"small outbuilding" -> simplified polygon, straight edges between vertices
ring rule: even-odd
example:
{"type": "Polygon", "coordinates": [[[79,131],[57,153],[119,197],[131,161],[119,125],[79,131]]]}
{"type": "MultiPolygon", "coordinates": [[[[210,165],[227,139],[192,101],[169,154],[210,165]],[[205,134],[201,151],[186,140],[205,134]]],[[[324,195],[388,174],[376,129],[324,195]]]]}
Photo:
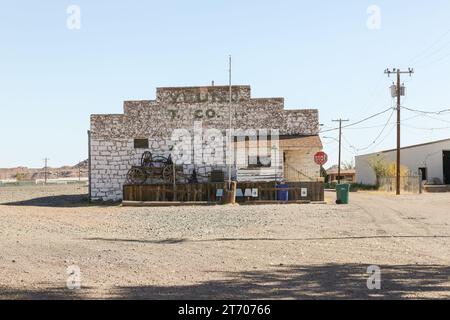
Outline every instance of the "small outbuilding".
{"type": "Polygon", "coordinates": [[[355,169],[341,169],[340,172],[340,178],[339,180],[338,170],[338,166],[333,166],[326,171],[327,175],[327,182],[329,183],[333,183],[338,181],[341,180],[341,182],[352,183],[356,182],[356,174],[355,169]]]}
{"type": "MultiPolygon", "coordinates": [[[[421,144],[413,145],[401,148],[401,165],[407,167],[411,175],[416,175],[420,176],[422,180],[432,184],[439,184],[450,185],[450,139],[445,139],[421,144]]],[[[364,155],[356,156],[355,160],[356,170],[356,182],[369,185],[376,185],[376,177],[373,169],[371,165],[375,159],[383,159],[390,163],[395,163],[396,159],[396,149],[392,149],[364,155]]]]}

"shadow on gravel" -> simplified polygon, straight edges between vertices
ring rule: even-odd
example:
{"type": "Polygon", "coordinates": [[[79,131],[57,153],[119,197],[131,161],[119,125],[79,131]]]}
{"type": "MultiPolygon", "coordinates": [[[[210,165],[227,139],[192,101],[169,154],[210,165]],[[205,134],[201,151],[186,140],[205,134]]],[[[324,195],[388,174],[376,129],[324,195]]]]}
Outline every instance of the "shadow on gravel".
{"type": "MultiPolygon", "coordinates": [[[[117,299],[268,299],[400,299],[414,298],[418,299],[427,298],[450,298],[450,267],[435,265],[391,265],[381,266],[381,290],[368,290],[367,285],[367,280],[369,276],[366,272],[368,266],[360,264],[326,264],[304,266],[298,265],[280,266],[267,269],[225,273],[213,271],[205,271],[209,273],[216,273],[224,280],[214,280],[187,285],[167,286],[130,286],[113,288],[110,292],[110,298],[117,299]]],[[[74,299],[83,298],[83,294],[95,293],[95,288],[82,288],[80,292],[63,289],[52,289],[29,291],[0,288],[0,299],[74,299]]]]}
{"type": "Polygon", "coordinates": [[[74,195],[65,195],[49,196],[30,199],[12,202],[4,203],[0,203],[0,205],[9,206],[26,206],[49,207],[54,207],[58,208],[63,207],[75,207],[98,206],[113,206],[121,204],[113,202],[91,203],[88,202],[88,195],[81,195],[78,194],[74,195]]]}
{"type": "Polygon", "coordinates": [[[2,203],[2,205],[11,206],[31,206],[54,207],[80,207],[88,205],[88,199],[87,195],[82,195],[76,194],[78,195],[65,195],[49,196],[30,199],[6,203],[2,203]]]}
{"type": "Polygon", "coordinates": [[[296,265],[279,267],[271,269],[240,272],[231,272],[222,274],[226,280],[209,281],[191,285],[169,286],[153,286],[121,287],[113,290],[114,298],[119,299],[287,299],[404,299],[410,297],[424,298],[430,296],[441,298],[450,298],[450,267],[434,265],[413,265],[381,266],[381,290],[368,290],[367,285],[367,265],[353,264],[324,264],[326,265],[302,266],[296,265]]]}
{"type": "Polygon", "coordinates": [[[90,287],[85,287],[80,290],[70,290],[65,287],[50,287],[46,289],[34,290],[26,290],[22,288],[18,289],[0,287],[0,299],[3,300],[71,300],[87,298],[87,296],[93,289],[90,287]]]}

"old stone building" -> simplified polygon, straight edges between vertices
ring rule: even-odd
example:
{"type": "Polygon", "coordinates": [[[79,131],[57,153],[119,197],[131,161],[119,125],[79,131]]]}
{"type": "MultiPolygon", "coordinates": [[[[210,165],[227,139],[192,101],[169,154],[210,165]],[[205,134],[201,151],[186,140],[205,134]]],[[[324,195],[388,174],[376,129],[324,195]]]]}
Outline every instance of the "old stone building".
{"type": "Polygon", "coordinates": [[[228,86],[196,87],[157,88],[156,100],[124,101],[124,114],[91,115],[89,140],[90,170],[90,196],[92,200],[120,200],[127,173],[131,167],[139,165],[143,152],[148,151],[155,155],[169,156],[183,149],[177,146],[178,139],[173,137],[176,130],[190,134],[187,151],[184,146],[184,154],[179,154],[180,160],[188,154],[191,159],[200,158],[192,163],[183,163],[184,169],[187,173],[194,169],[206,171],[221,168],[227,177],[227,162],[208,165],[207,159],[225,157],[233,163],[232,178],[240,180],[250,179],[260,176],[270,179],[297,181],[314,181],[319,175],[320,167],[314,163],[313,155],[323,148],[318,133],[319,128],[318,111],[314,109],[285,110],[283,98],[252,98],[250,86],[232,86],[230,107],[230,91],[228,86]],[[233,144],[231,148],[226,142],[229,132],[230,108],[232,111],[233,144]],[[267,154],[263,157],[255,153],[256,157],[252,160],[251,148],[255,146],[267,149],[267,154]],[[206,136],[209,129],[214,130],[212,139],[206,136]],[[237,161],[239,153],[244,161],[237,161]],[[241,134],[248,138],[240,139],[241,134]],[[256,133],[256,140],[251,136],[256,133]],[[197,142],[196,135],[201,137],[197,142]],[[219,132],[224,137],[218,137],[219,132]],[[227,158],[227,152],[232,156],[227,158]]]}

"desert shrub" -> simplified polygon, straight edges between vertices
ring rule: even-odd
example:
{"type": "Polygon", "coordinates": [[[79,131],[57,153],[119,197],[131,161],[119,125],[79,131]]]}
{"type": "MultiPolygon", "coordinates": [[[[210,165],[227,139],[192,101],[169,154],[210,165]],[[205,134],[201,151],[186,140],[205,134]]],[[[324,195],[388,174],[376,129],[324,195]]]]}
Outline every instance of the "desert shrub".
{"type": "Polygon", "coordinates": [[[17,181],[22,181],[26,179],[26,174],[24,173],[16,173],[15,177],[17,181]]]}
{"type": "MultiPolygon", "coordinates": [[[[356,192],[360,190],[369,191],[374,190],[378,190],[378,187],[374,185],[368,185],[357,183],[349,183],[350,185],[350,192],[356,192]]],[[[337,183],[333,182],[334,183],[326,183],[325,185],[325,189],[336,189],[336,187],[337,183]]]]}

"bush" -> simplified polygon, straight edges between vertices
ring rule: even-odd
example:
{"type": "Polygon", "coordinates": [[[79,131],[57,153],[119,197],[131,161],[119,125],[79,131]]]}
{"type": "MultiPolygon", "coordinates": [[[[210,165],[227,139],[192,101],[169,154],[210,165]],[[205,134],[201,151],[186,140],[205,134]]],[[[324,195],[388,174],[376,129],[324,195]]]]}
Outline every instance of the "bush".
{"type": "Polygon", "coordinates": [[[352,183],[350,186],[350,191],[353,192],[357,192],[358,190],[369,191],[373,191],[378,190],[378,187],[374,185],[368,185],[357,183],[352,183]]]}
{"type": "MultiPolygon", "coordinates": [[[[373,185],[368,185],[357,183],[349,183],[350,185],[350,192],[356,192],[360,190],[369,191],[374,190],[378,190],[378,187],[373,185]]],[[[325,183],[325,189],[335,189],[337,184],[338,183],[332,182],[334,183],[325,183]]]]}

